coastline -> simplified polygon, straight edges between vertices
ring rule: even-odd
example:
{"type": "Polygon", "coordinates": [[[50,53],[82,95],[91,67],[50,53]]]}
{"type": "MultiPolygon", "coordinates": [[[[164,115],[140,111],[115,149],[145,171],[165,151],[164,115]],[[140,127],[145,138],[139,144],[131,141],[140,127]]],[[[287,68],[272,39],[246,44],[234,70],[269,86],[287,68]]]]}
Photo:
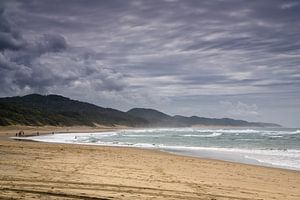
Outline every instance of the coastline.
{"type": "Polygon", "coordinates": [[[30,126],[17,125],[13,126],[0,126],[0,140],[11,140],[10,137],[14,137],[19,131],[23,131],[24,133],[24,137],[32,136],[36,136],[37,134],[42,135],[50,134],[55,133],[59,134],[60,133],[69,133],[90,132],[99,132],[112,131],[129,128],[130,127],[122,126],[117,126],[113,127],[109,126],[101,126],[99,125],[94,127],[84,126],[72,126],[68,127],[64,126],[30,126]]]}
{"type": "Polygon", "coordinates": [[[205,158],[240,163],[270,167],[275,168],[287,169],[300,171],[299,158],[298,150],[292,147],[286,150],[274,147],[265,148],[265,146],[260,148],[241,148],[241,145],[237,143],[235,148],[231,147],[213,146],[217,144],[207,145],[207,139],[218,137],[217,139],[228,140],[221,135],[235,135],[228,139],[235,141],[243,140],[248,141],[250,136],[251,137],[259,132],[263,137],[267,136],[272,141],[266,141],[268,146],[268,142],[274,142],[272,137],[284,137],[280,135],[285,133],[287,136],[297,134],[299,130],[288,132],[282,129],[278,130],[274,132],[274,129],[258,130],[245,128],[221,127],[208,128],[204,125],[201,129],[188,127],[184,128],[128,128],[130,127],[112,130],[108,128],[103,132],[98,128],[94,133],[90,127],[86,130],[82,131],[83,127],[79,130],[66,132],[64,129],[60,134],[52,134],[40,136],[26,137],[12,137],[12,139],[19,140],[29,140],[37,142],[71,144],[92,145],[105,146],[132,147],[148,149],[153,149],[184,156],[190,156],[198,158],[205,158]],[[198,146],[190,143],[189,138],[202,138],[202,145],[198,146]],[[245,134],[249,134],[246,139],[238,137],[241,133],[245,134]],[[156,140],[160,132],[163,143],[156,140]],[[170,139],[175,145],[165,142],[170,139]],[[172,131],[171,138],[168,138],[169,131],[172,131]],[[188,138],[187,143],[182,143],[186,137],[188,138]],[[173,140],[174,138],[178,139],[176,145],[173,140]],[[179,134],[173,137],[177,130],[179,134]]]}
{"type": "MultiPolygon", "coordinates": [[[[159,151],[127,147],[92,146],[85,145],[44,143],[15,141],[6,138],[14,135],[15,130],[1,131],[0,130],[0,175],[0,198],[11,197],[19,199],[23,198],[32,199],[40,195],[46,199],[75,199],[82,198],[91,199],[96,197],[104,199],[211,199],[300,199],[300,172],[291,170],[249,165],[216,160],[176,155],[159,151]]],[[[116,130],[115,127],[98,128],[94,131],[105,131],[116,130]]],[[[51,131],[49,127],[40,130],[41,134],[51,131]]],[[[81,127],[76,132],[81,132],[88,129],[81,127]]],[[[69,131],[74,131],[75,127],[70,127],[69,131]]],[[[28,134],[34,134],[36,130],[31,133],[28,128],[28,134]]]]}

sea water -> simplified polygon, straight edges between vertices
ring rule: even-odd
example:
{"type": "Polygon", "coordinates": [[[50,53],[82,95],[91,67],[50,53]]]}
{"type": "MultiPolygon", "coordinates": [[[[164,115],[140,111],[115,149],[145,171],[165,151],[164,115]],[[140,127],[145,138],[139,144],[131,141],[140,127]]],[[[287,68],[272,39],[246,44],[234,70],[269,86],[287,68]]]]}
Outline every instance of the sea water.
{"type": "Polygon", "coordinates": [[[120,130],[112,132],[90,133],[75,133],[47,135],[26,138],[34,140],[46,142],[67,143],[87,144],[96,145],[123,146],[127,146],[156,149],[182,155],[223,160],[243,163],[277,167],[298,170],[300,170],[300,130],[288,128],[226,128],[222,129],[214,128],[161,128],[157,129],[144,129],[120,130]]]}

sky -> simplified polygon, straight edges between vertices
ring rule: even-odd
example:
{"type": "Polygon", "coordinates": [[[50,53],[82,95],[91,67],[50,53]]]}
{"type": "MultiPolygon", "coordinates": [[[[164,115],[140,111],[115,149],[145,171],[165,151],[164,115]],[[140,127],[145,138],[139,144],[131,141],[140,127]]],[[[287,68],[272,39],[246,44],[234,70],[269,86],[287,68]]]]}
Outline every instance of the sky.
{"type": "Polygon", "coordinates": [[[105,107],[110,107],[126,111],[134,107],[142,107],[158,109],[171,115],[179,114],[189,116],[193,115],[218,118],[227,117],[252,121],[273,122],[289,127],[300,127],[300,0],[294,0],[125,0],[0,0],[0,97],[21,95],[34,93],[47,94],[57,94],[105,107]]]}

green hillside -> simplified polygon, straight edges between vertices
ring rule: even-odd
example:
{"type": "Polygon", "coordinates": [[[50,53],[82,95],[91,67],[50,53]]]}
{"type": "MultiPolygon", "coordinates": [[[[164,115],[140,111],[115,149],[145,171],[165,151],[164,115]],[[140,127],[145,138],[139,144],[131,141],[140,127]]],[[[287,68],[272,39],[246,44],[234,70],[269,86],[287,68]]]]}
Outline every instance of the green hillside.
{"type": "Polygon", "coordinates": [[[210,126],[225,126],[248,127],[280,127],[280,125],[276,124],[269,123],[253,122],[249,122],[242,120],[238,120],[227,118],[215,119],[217,118],[207,118],[195,116],[189,117],[181,116],[179,115],[171,116],[156,110],[151,109],[139,108],[134,108],[126,112],[132,116],[142,118],[147,120],[152,126],[163,127],[186,127],[199,125],[210,126]]]}
{"type": "Polygon", "coordinates": [[[147,123],[145,120],[131,116],[126,113],[110,108],[103,108],[95,105],[74,100],[62,96],[54,95],[49,95],[45,96],[37,94],[33,94],[22,97],[18,97],[0,98],[0,125],[13,125],[17,124],[26,125],[51,125],[58,126],[56,125],[64,126],[81,125],[94,126],[96,122],[98,124],[113,126],[112,125],[141,126],[147,123]]]}
{"type": "Polygon", "coordinates": [[[0,98],[0,126],[15,125],[22,125],[41,126],[45,125],[62,126],[73,126],[77,125],[94,126],[97,124],[105,125],[109,126],[122,125],[133,127],[185,127],[197,125],[216,126],[225,126],[272,127],[276,127],[281,126],[276,124],[255,122],[249,122],[241,120],[237,120],[228,118],[218,119],[199,117],[196,116],[188,117],[176,115],[177,116],[171,116],[153,109],[137,108],[132,109],[127,112],[123,112],[115,109],[101,107],[88,103],[82,102],[57,95],[46,95],[33,94],[20,97],[12,97],[0,98]]]}

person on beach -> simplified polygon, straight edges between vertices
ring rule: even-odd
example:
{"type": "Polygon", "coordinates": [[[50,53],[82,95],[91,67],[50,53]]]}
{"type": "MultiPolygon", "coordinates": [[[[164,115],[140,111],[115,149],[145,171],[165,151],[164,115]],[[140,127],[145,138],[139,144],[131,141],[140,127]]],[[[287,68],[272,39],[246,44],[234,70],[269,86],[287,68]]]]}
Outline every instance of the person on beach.
{"type": "Polygon", "coordinates": [[[18,136],[20,137],[25,135],[24,131],[19,131],[18,136]]]}

